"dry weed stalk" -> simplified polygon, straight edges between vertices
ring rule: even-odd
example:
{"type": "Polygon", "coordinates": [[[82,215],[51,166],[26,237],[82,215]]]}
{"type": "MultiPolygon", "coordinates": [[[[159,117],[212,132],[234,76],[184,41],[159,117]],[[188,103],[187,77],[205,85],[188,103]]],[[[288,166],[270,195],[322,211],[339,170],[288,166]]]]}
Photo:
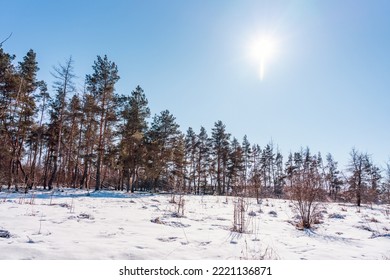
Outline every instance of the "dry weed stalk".
{"type": "Polygon", "coordinates": [[[245,197],[238,197],[236,201],[234,203],[233,224],[233,228],[232,230],[236,232],[243,233],[246,231],[246,220],[245,216],[248,208],[248,206],[244,198],[245,197]]]}

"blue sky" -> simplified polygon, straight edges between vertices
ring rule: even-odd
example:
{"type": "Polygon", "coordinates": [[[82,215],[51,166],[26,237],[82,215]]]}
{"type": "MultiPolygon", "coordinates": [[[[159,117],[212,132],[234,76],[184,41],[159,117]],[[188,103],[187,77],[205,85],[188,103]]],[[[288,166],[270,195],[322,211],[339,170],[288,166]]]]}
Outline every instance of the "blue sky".
{"type": "Polygon", "coordinates": [[[390,156],[390,111],[390,2],[349,0],[337,1],[222,1],[181,0],[171,1],[42,1],[0,0],[2,10],[0,20],[0,39],[14,33],[3,47],[6,51],[17,55],[17,61],[31,48],[37,52],[40,70],[39,77],[51,83],[50,71],[55,64],[62,63],[72,54],[81,89],[85,75],[92,72],[92,65],[97,55],[106,55],[117,64],[121,78],[117,86],[117,93],[129,94],[138,84],[145,90],[153,114],[169,108],[184,132],[191,125],[197,132],[202,124],[210,133],[215,121],[222,120],[230,133],[240,140],[246,134],[251,142],[263,146],[272,141],[286,155],[308,145],[313,152],[332,153],[342,166],[348,161],[348,155],[352,147],[371,154],[376,163],[383,166],[390,156]],[[265,78],[259,80],[258,65],[248,54],[248,44],[261,34],[269,34],[277,43],[277,50],[265,67],[265,78]]]}

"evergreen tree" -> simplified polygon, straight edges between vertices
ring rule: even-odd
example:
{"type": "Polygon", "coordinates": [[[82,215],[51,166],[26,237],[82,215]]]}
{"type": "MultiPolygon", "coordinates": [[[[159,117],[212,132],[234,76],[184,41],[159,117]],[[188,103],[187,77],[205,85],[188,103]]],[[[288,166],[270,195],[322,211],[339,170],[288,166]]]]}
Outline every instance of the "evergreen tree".
{"type": "Polygon", "coordinates": [[[170,175],[173,169],[173,155],[180,136],[179,125],[176,123],[175,118],[167,109],[159,114],[154,116],[151,126],[147,134],[147,146],[148,150],[147,163],[147,175],[152,181],[153,190],[157,191],[159,187],[159,183],[161,183],[167,187],[170,175]]]}
{"type": "Polygon", "coordinates": [[[12,135],[10,115],[10,107],[16,92],[17,87],[16,78],[16,70],[12,62],[15,58],[15,56],[4,52],[0,46],[0,191],[3,185],[8,184],[12,181],[11,176],[10,164],[12,160],[12,149],[11,147],[12,135]]]}
{"type": "MultiPolygon", "coordinates": [[[[389,164],[383,179],[379,167],[374,164],[371,157],[354,149],[351,151],[347,177],[344,184],[348,185],[348,191],[342,192],[343,182],[335,160],[328,154],[324,165],[321,153],[312,154],[308,148],[289,154],[284,169],[282,154],[270,143],[262,149],[256,144],[251,145],[245,134],[241,144],[227,132],[222,121],[215,122],[210,139],[205,128],[201,127],[198,135],[190,126],[184,136],[173,115],[167,110],[155,115],[149,129],[147,120],[150,116],[147,99],[141,87],[137,86],[130,96],[115,96],[115,86],[119,78],[116,64],[108,60],[107,56],[97,58],[94,62],[92,74],[86,76],[84,93],[79,96],[75,91],[72,58],[54,68],[54,94],[50,98],[46,83],[37,80],[38,65],[35,52],[30,49],[19,63],[15,62],[15,56],[4,52],[0,45],[0,191],[4,184],[17,190],[23,184],[26,191],[42,184],[50,189],[55,185],[100,189],[104,186],[117,190],[134,191],[143,187],[157,191],[163,189],[183,193],[207,193],[209,187],[216,195],[238,193],[256,197],[259,203],[262,195],[281,196],[286,189],[294,200],[311,203],[321,197],[325,190],[335,201],[341,195],[349,195],[359,206],[366,202],[390,201],[390,169],[389,164]]],[[[302,212],[304,226],[310,226],[310,217],[302,212]]],[[[311,211],[310,207],[300,210],[311,211]]]]}
{"type": "Polygon", "coordinates": [[[382,177],[380,168],[373,163],[371,158],[369,158],[366,167],[368,175],[368,181],[367,200],[370,203],[376,202],[378,201],[378,197],[380,190],[381,183],[382,177]]]}
{"type": "Polygon", "coordinates": [[[290,152],[288,156],[288,159],[285,165],[285,169],[286,179],[287,179],[289,183],[288,184],[291,189],[292,186],[292,180],[294,173],[297,168],[295,165],[295,161],[293,159],[293,154],[290,152]]]}
{"type": "Polygon", "coordinates": [[[215,168],[216,180],[217,185],[216,192],[219,195],[225,193],[226,182],[227,176],[227,164],[229,149],[229,144],[230,134],[226,132],[226,128],[222,121],[216,122],[212,131],[212,148],[213,160],[215,168]]]}
{"type": "Polygon", "coordinates": [[[120,146],[120,156],[122,167],[122,172],[126,185],[126,190],[129,191],[134,192],[137,181],[139,184],[139,174],[140,170],[144,164],[144,160],[146,151],[145,142],[145,135],[147,131],[147,119],[150,115],[150,110],[148,107],[148,101],[143,90],[139,85],[136,88],[129,97],[122,96],[124,104],[123,110],[121,112],[121,116],[124,124],[120,126],[120,133],[121,137],[120,146]]]}
{"type": "Polygon", "coordinates": [[[246,184],[243,184],[245,178],[245,174],[244,170],[245,166],[244,159],[244,153],[242,148],[237,139],[233,138],[231,142],[230,148],[228,168],[228,176],[229,180],[227,192],[232,191],[235,195],[240,193],[246,195],[247,190],[246,189],[246,184]]]}
{"type": "Polygon", "coordinates": [[[242,146],[244,166],[243,167],[243,176],[244,181],[243,181],[245,190],[247,187],[248,179],[250,171],[251,165],[251,155],[252,153],[251,146],[248,140],[246,134],[243,139],[242,146]]]}
{"type": "Polygon", "coordinates": [[[282,194],[283,189],[285,181],[285,176],[283,170],[283,157],[281,153],[279,152],[276,153],[275,162],[275,171],[274,192],[277,196],[281,196],[282,194]]]}
{"type": "Polygon", "coordinates": [[[263,186],[265,191],[269,194],[273,193],[275,192],[274,187],[274,181],[275,173],[274,175],[275,165],[275,155],[273,151],[273,145],[271,144],[267,144],[265,148],[263,149],[261,157],[261,171],[263,182],[263,186]]]}
{"type": "Polygon", "coordinates": [[[294,168],[300,170],[303,166],[303,155],[302,157],[303,151],[300,152],[295,152],[293,156],[293,161],[294,165],[293,163],[294,168]]]}
{"type": "Polygon", "coordinates": [[[252,147],[252,157],[251,161],[252,165],[252,169],[250,175],[250,180],[251,186],[254,191],[257,201],[259,205],[261,201],[260,197],[262,190],[262,180],[261,175],[262,177],[261,163],[261,159],[262,151],[259,145],[254,144],[252,147]]]}
{"type": "Polygon", "coordinates": [[[65,184],[69,187],[77,187],[80,174],[80,149],[79,145],[82,131],[82,126],[81,126],[83,118],[82,106],[82,102],[79,96],[75,94],[71,99],[68,106],[68,111],[66,120],[65,120],[68,131],[65,135],[65,140],[64,145],[66,149],[66,153],[65,162],[66,170],[64,178],[65,184]]]}
{"type": "Polygon", "coordinates": [[[21,173],[23,182],[27,185],[28,179],[28,175],[23,168],[22,161],[25,152],[27,136],[31,134],[33,129],[34,119],[33,119],[36,108],[34,93],[39,84],[36,78],[36,74],[39,69],[37,65],[35,52],[31,50],[28,51],[22,62],[19,62],[18,67],[14,67],[11,63],[14,57],[4,53],[0,49],[0,65],[2,73],[0,77],[1,98],[0,105],[2,140],[9,147],[3,151],[5,153],[4,157],[8,159],[7,183],[9,189],[13,184],[18,191],[19,174],[21,173]]]}
{"type": "Polygon", "coordinates": [[[79,138],[80,159],[82,160],[82,173],[79,184],[81,188],[85,188],[89,190],[91,181],[91,175],[93,171],[93,166],[96,160],[96,155],[94,152],[95,148],[97,145],[97,138],[98,136],[96,132],[98,128],[97,112],[98,112],[96,101],[92,94],[83,94],[82,107],[83,115],[81,120],[80,129],[81,130],[79,138]]]}
{"type": "Polygon", "coordinates": [[[185,138],[185,147],[186,161],[188,168],[188,187],[190,192],[192,192],[196,185],[196,175],[195,177],[196,169],[196,156],[198,148],[198,141],[196,133],[195,133],[191,127],[189,127],[185,138]]]}
{"type": "Polygon", "coordinates": [[[195,154],[196,160],[196,174],[197,188],[196,193],[199,194],[201,188],[205,188],[207,184],[207,177],[208,171],[207,171],[210,167],[210,140],[208,137],[206,129],[202,126],[198,135],[197,136],[198,142],[197,140],[198,147],[196,155],[195,154]]]}
{"type": "Polygon", "coordinates": [[[95,190],[101,190],[102,180],[101,174],[104,155],[106,152],[107,143],[112,143],[112,137],[111,128],[116,120],[115,111],[115,99],[114,97],[115,85],[119,78],[117,67],[115,63],[108,60],[106,54],[104,57],[98,56],[92,67],[94,71],[91,75],[86,75],[86,80],[87,88],[90,92],[95,100],[98,125],[98,137],[96,151],[97,155],[96,168],[96,177],[95,190]]]}
{"type": "Polygon", "coordinates": [[[184,182],[185,180],[185,168],[186,170],[185,161],[185,154],[186,152],[184,135],[180,133],[177,137],[175,142],[176,142],[172,157],[173,165],[169,183],[173,188],[175,193],[183,194],[186,191],[184,182]]]}
{"type": "Polygon", "coordinates": [[[336,200],[339,192],[340,192],[343,182],[340,175],[340,171],[337,168],[337,164],[338,164],[335,160],[334,162],[333,156],[329,153],[326,157],[327,164],[326,167],[327,171],[325,176],[325,180],[328,182],[329,188],[329,194],[332,198],[336,200]]]}

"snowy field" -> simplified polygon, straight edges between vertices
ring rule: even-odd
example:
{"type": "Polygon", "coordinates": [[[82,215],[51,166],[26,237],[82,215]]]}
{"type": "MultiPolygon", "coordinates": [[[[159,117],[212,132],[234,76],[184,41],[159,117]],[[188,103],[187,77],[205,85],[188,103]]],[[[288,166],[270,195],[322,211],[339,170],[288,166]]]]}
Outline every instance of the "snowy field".
{"type": "Polygon", "coordinates": [[[0,259],[134,259],[142,260],[165,259],[256,259],[262,258],[291,260],[304,259],[319,260],[390,259],[390,208],[386,206],[364,206],[359,209],[351,204],[330,203],[323,206],[321,223],[316,225],[313,230],[297,230],[293,224],[296,215],[289,200],[264,199],[260,206],[253,200],[247,200],[246,225],[246,233],[232,232],[234,197],[202,196],[185,196],[183,216],[177,214],[178,204],[170,203],[171,195],[130,194],[111,192],[100,192],[88,194],[82,191],[66,190],[52,194],[39,192],[25,195],[0,193],[0,234],[0,259]]]}

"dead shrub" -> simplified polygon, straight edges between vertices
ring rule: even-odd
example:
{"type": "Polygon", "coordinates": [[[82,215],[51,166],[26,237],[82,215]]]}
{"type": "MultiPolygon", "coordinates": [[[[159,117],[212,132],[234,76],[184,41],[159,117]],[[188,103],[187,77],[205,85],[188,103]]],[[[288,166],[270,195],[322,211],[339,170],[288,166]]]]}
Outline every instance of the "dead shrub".
{"type": "Polygon", "coordinates": [[[296,171],[292,177],[292,182],[291,186],[287,188],[287,192],[292,202],[293,206],[298,213],[299,217],[299,221],[298,228],[311,228],[312,225],[320,222],[320,212],[323,210],[320,203],[324,197],[324,192],[321,186],[321,179],[319,174],[313,169],[308,168],[307,170],[296,171]]]}

